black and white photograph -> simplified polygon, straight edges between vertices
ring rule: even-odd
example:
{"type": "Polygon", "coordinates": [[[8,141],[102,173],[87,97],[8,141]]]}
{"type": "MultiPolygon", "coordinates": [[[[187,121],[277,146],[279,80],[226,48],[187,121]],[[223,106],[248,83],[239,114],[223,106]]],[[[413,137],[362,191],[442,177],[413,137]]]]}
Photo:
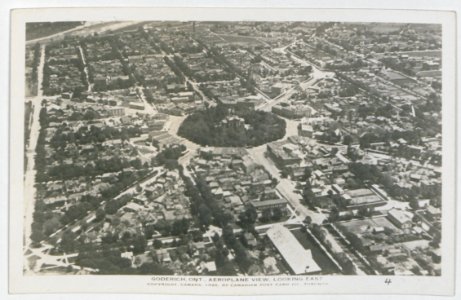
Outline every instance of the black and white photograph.
{"type": "Polygon", "coordinates": [[[262,290],[265,281],[277,290],[277,280],[286,290],[291,285],[334,287],[333,278],[378,278],[383,287],[392,283],[394,278],[434,280],[452,276],[453,230],[447,232],[443,226],[454,226],[453,169],[446,165],[446,135],[455,130],[443,126],[454,105],[453,83],[447,96],[444,47],[454,47],[442,42],[447,29],[440,22],[336,20],[232,20],[165,18],[122,20],[87,20],[83,13],[78,21],[24,20],[21,47],[22,64],[13,64],[23,89],[14,100],[22,113],[12,116],[10,121],[21,125],[14,154],[18,162],[20,192],[14,201],[19,203],[22,228],[16,228],[21,276],[42,282],[50,278],[150,278],[154,285],[192,287],[197,283],[212,286],[252,285],[256,280],[262,290]]]}

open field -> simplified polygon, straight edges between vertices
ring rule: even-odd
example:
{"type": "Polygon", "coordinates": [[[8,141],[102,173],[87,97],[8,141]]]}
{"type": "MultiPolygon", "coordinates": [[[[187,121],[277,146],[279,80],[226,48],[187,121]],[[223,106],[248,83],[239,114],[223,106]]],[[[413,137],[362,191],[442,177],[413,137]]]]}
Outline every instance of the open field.
{"type": "Polygon", "coordinates": [[[45,23],[39,22],[35,23],[26,23],[26,41],[33,40],[39,38],[45,37],[80,26],[83,22],[47,22],[45,23]]]}
{"type": "Polygon", "coordinates": [[[388,33],[397,31],[401,29],[402,28],[402,24],[394,24],[390,23],[382,24],[384,23],[380,23],[374,25],[368,26],[368,30],[379,33],[388,33]]]}

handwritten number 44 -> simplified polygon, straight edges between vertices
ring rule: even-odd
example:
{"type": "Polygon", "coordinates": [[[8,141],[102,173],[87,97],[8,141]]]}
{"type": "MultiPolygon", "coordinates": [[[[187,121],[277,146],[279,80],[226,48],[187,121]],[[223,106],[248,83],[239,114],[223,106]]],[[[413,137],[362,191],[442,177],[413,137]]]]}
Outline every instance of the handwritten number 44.
{"type": "Polygon", "coordinates": [[[384,282],[384,283],[388,285],[392,283],[391,279],[387,278],[386,278],[384,282]]]}

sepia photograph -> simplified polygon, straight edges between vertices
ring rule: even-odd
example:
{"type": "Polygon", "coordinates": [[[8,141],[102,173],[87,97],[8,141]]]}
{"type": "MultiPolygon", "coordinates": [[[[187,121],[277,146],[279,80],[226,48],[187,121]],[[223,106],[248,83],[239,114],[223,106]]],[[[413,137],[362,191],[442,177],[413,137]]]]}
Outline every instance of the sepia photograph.
{"type": "Polygon", "coordinates": [[[21,60],[11,62],[23,89],[14,100],[21,115],[12,113],[11,122],[19,126],[15,151],[18,197],[21,228],[16,228],[18,276],[32,280],[108,280],[112,278],[148,278],[152,290],[177,286],[190,290],[202,284],[212,288],[239,286],[263,290],[265,282],[274,290],[282,288],[334,287],[336,279],[373,278],[384,287],[392,283],[404,286],[408,280],[443,280],[450,287],[453,283],[453,232],[444,226],[454,228],[454,168],[444,163],[455,156],[445,141],[452,138],[454,118],[447,112],[454,109],[454,82],[446,86],[446,52],[454,53],[453,45],[443,42],[449,32],[441,17],[426,21],[332,20],[301,19],[250,20],[235,13],[233,19],[172,17],[137,19],[86,19],[84,13],[76,20],[21,18],[22,39],[15,45],[21,60]]]}

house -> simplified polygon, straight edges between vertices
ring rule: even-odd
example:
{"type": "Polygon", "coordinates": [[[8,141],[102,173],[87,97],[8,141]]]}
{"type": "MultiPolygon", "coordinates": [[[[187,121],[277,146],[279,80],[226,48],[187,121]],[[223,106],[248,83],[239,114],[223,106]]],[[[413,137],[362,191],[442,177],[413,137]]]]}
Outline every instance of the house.
{"type": "Polygon", "coordinates": [[[133,259],[133,252],[129,251],[128,251],[121,253],[121,258],[125,258],[131,260],[133,259]]]}
{"type": "Polygon", "coordinates": [[[143,103],[137,102],[130,102],[129,105],[130,108],[139,110],[143,110],[145,109],[145,105],[143,103]]]}
{"type": "Polygon", "coordinates": [[[216,265],[214,261],[210,261],[206,262],[202,262],[201,267],[203,268],[201,269],[205,269],[209,272],[216,272],[217,270],[217,269],[216,265]]]}
{"type": "Polygon", "coordinates": [[[306,166],[302,166],[296,167],[294,166],[290,168],[290,175],[293,180],[301,180],[305,179],[307,167],[306,166]]]}
{"type": "Polygon", "coordinates": [[[395,264],[391,262],[385,257],[383,255],[379,255],[376,257],[376,261],[378,265],[379,270],[384,274],[388,274],[391,275],[395,273],[395,264]]]}
{"type": "Polygon", "coordinates": [[[73,96],[73,93],[71,92],[65,92],[61,94],[62,99],[71,100],[73,96]]]}
{"type": "Polygon", "coordinates": [[[138,212],[144,209],[144,206],[138,204],[134,202],[129,202],[124,208],[125,211],[130,212],[138,212]]]}
{"type": "Polygon", "coordinates": [[[430,199],[418,199],[417,202],[417,206],[420,208],[425,208],[429,206],[430,204],[430,199]]]}
{"type": "Polygon", "coordinates": [[[158,262],[163,263],[167,263],[171,262],[171,258],[169,252],[165,249],[159,249],[155,252],[158,262]]]}
{"type": "Polygon", "coordinates": [[[375,244],[370,246],[369,245],[369,249],[370,253],[375,254],[380,254],[387,250],[388,246],[383,244],[375,244]]]}
{"type": "Polygon", "coordinates": [[[264,269],[267,275],[275,275],[280,273],[280,272],[277,266],[277,262],[275,258],[271,256],[267,256],[263,261],[264,269]]]}
{"type": "Polygon", "coordinates": [[[257,244],[257,240],[253,234],[249,232],[245,232],[243,236],[247,242],[248,246],[252,247],[256,247],[258,243],[257,244]]]}

